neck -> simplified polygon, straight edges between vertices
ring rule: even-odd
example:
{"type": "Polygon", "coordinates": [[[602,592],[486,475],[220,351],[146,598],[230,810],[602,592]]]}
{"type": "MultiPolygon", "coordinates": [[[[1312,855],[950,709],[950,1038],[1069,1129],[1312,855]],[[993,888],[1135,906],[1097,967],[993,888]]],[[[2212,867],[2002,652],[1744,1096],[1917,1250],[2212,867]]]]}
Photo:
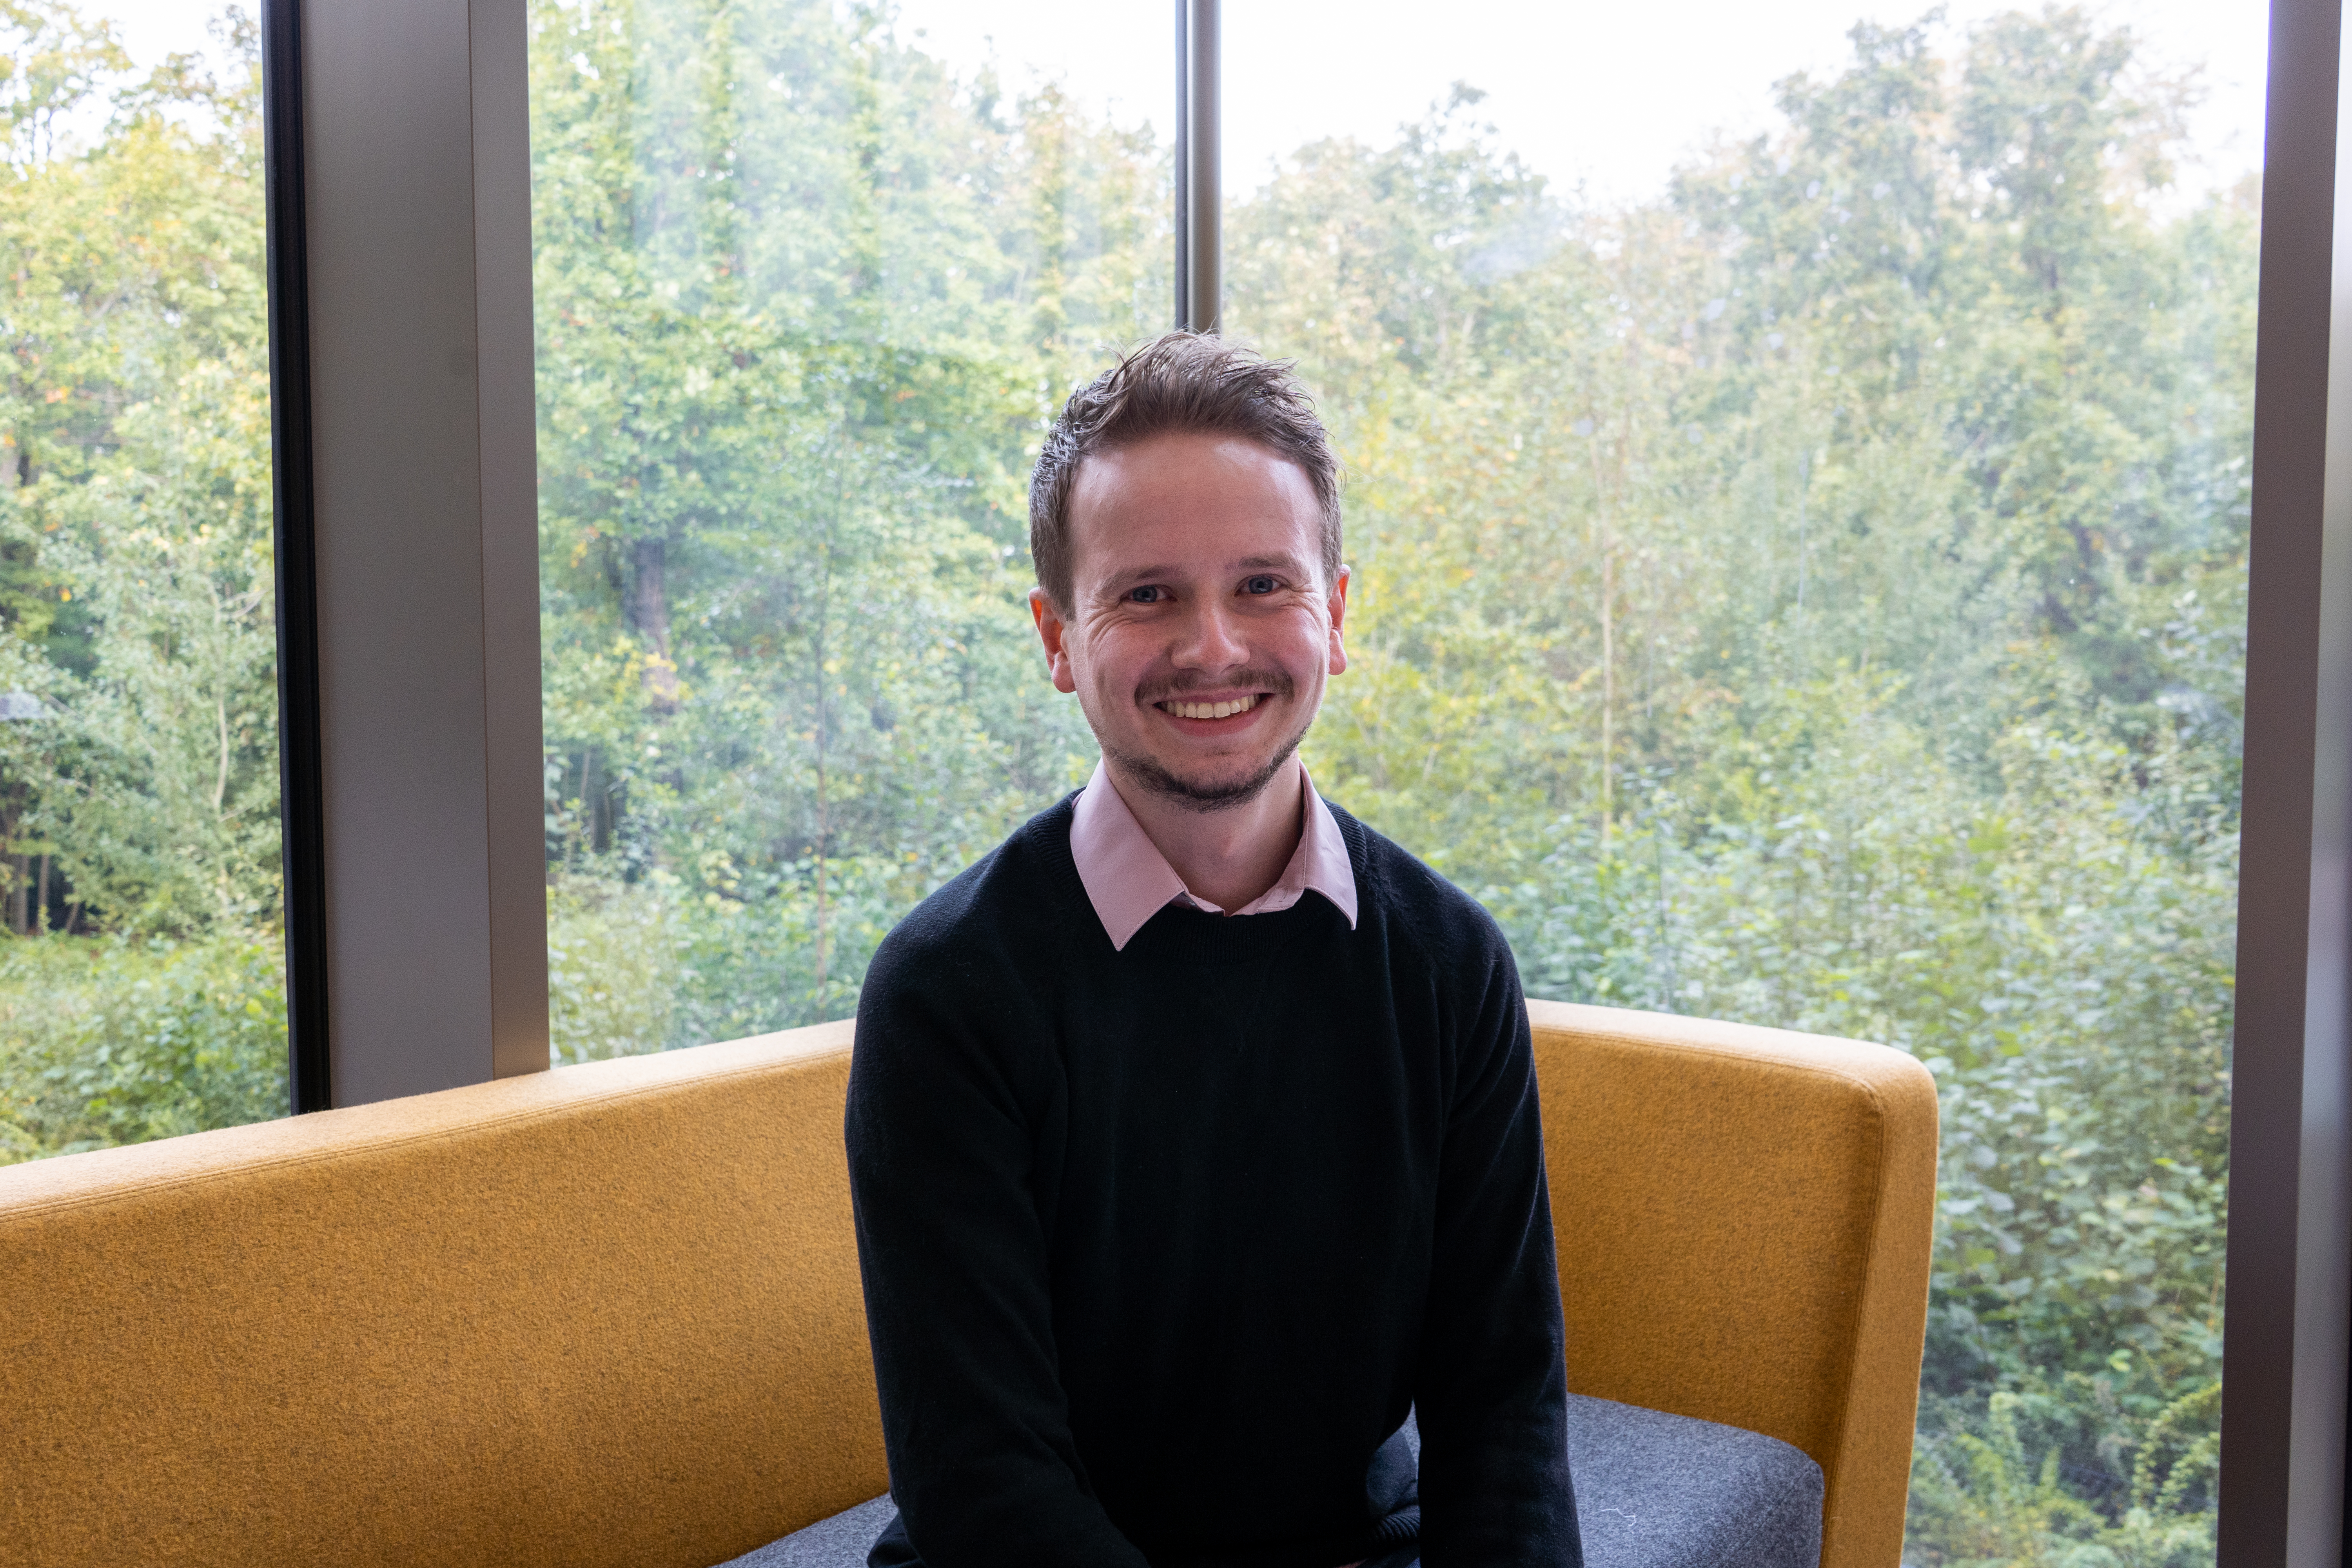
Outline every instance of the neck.
{"type": "Polygon", "coordinates": [[[1305,780],[1302,763],[1294,756],[1257,795],[1240,805],[1212,812],[1195,810],[1162,796],[1128,777],[1116,763],[1106,763],[1111,781],[1139,826],[1194,896],[1230,912],[1246,906],[1272,888],[1281,876],[1300,842],[1304,824],[1305,780]]]}

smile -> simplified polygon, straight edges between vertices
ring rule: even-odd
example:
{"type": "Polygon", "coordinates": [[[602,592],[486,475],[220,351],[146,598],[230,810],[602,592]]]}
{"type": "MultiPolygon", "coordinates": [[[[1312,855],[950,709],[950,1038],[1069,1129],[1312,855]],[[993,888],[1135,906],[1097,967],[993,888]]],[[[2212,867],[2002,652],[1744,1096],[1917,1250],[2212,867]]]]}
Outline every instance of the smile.
{"type": "Polygon", "coordinates": [[[1253,693],[1237,699],[1207,702],[1191,702],[1171,700],[1154,704],[1174,717],[1195,720],[1221,719],[1250,710],[1259,702],[1261,694],[1253,693]]]}

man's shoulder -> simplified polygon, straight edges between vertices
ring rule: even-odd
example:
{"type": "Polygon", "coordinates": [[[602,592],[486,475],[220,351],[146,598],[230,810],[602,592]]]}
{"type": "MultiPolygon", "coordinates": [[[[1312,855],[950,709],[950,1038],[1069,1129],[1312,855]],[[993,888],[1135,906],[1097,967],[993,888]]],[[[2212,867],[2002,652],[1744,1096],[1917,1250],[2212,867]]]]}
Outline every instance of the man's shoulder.
{"type": "Polygon", "coordinates": [[[1361,921],[1374,921],[1386,982],[1401,1003],[1410,996],[1435,1005],[1438,1037],[1465,1043],[1482,1053],[1497,1048],[1525,1056],[1528,1048],[1523,992],[1509,940],[1484,905],[1411,852],[1334,807],[1357,864],[1361,921]]]}
{"type": "Polygon", "coordinates": [[[1018,1085],[1024,1099],[1044,1082],[1038,1068],[1050,1066],[1050,1037],[1038,1014],[1040,955],[1055,951],[1051,935],[1066,916],[1053,850],[1058,834],[1060,860],[1067,866],[1067,800],[1033,818],[917,905],[883,940],[866,972],[859,994],[846,1125],[853,1163],[879,1149],[906,1148],[907,1128],[929,1128],[928,1137],[946,1136],[957,1120],[945,1108],[961,1105],[969,1112],[978,1085],[1018,1085]]]}
{"type": "Polygon", "coordinates": [[[1024,933],[1055,924],[1075,871],[1066,866],[1072,797],[1066,797],[1029,820],[981,858],[925,898],[889,932],[877,951],[870,973],[876,977],[908,979],[969,968],[1029,947],[1024,933]]]}
{"type": "Polygon", "coordinates": [[[1503,933],[1482,904],[1418,857],[1337,805],[1327,801],[1347,843],[1358,883],[1359,901],[1377,908],[1385,919],[1412,936],[1445,933],[1483,945],[1505,945],[1503,933]]]}

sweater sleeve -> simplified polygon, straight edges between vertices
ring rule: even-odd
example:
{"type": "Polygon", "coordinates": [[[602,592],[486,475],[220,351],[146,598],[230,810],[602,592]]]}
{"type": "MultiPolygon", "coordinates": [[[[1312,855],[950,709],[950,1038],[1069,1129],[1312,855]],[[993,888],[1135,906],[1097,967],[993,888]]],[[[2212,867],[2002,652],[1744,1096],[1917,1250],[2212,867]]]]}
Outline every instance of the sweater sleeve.
{"type": "Polygon", "coordinates": [[[1508,947],[1480,914],[1490,938],[1460,984],[1465,1005],[1456,1035],[1454,1079],[1439,1170],[1432,1279],[1415,1395],[1422,1435],[1423,1559],[1428,1568],[1576,1568],[1582,1561],[1566,1449],[1564,1338],[1529,1025],[1508,947]]]}
{"type": "Polygon", "coordinates": [[[1087,1484],[1076,1450],[1054,1342],[1046,1239],[1031,1189],[1035,1117],[1051,1086],[1020,1081],[1021,1068],[991,1044],[988,1023],[1021,1010],[980,984],[961,988],[954,967],[894,939],[877,956],[859,1004],[845,1128],[859,1256],[893,1493],[910,1542],[928,1568],[1147,1568],[1146,1559],[1114,1526],[1087,1484]]]}

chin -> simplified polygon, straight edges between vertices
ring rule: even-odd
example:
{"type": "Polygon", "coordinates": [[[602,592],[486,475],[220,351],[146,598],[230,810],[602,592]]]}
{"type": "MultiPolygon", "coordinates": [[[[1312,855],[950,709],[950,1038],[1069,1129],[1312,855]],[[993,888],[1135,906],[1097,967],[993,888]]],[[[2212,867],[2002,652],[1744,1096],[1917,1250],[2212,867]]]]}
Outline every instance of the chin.
{"type": "Polygon", "coordinates": [[[1177,769],[1148,756],[1124,755],[1117,759],[1128,775],[1160,797],[1194,810],[1212,812],[1242,806],[1259,796],[1295,755],[1296,741],[1269,759],[1254,761],[1230,760],[1213,764],[1177,769]]]}

